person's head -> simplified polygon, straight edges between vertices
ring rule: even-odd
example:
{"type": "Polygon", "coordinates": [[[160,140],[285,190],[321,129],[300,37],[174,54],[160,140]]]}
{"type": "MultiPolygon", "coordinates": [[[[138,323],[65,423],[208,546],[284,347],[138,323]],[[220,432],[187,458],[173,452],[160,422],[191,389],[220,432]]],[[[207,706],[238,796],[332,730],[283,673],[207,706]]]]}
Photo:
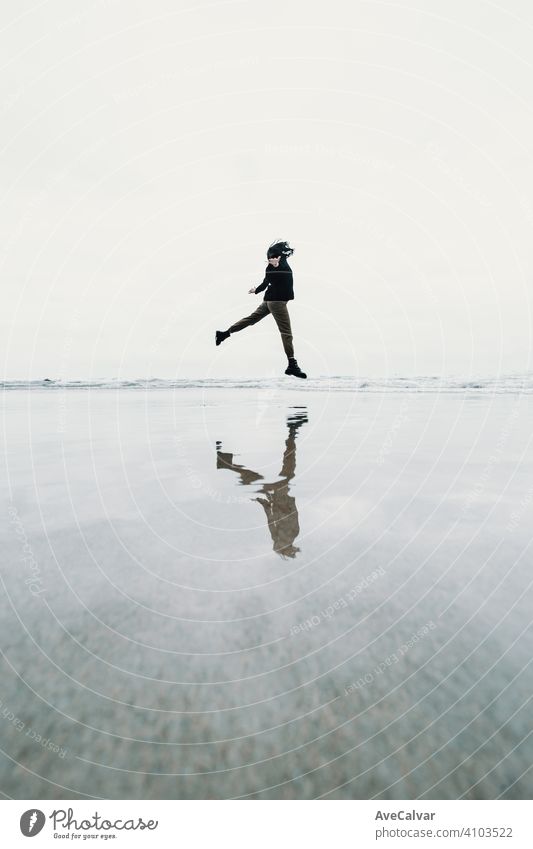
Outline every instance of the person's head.
{"type": "Polygon", "coordinates": [[[294,252],[287,241],[280,241],[278,240],[270,245],[267,250],[267,259],[269,264],[276,268],[280,265],[280,262],[286,262],[287,257],[291,256],[294,252]]]}

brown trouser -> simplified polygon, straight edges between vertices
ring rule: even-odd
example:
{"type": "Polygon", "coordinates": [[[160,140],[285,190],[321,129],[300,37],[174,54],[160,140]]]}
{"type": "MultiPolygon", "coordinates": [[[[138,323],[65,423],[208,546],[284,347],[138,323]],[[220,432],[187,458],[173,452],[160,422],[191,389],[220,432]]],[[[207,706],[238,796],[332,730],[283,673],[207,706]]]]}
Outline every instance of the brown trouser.
{"type": "Polygon", "coordinates": [[[256,323],[271,313],[276,322],[282,338],[283,347],[288,358],[294,358],[293,340],[289,314],[286,301],[262,301],[259,307],[247,317],[243,318],[228,328],[230,333],[234,333],[256,323]]]}

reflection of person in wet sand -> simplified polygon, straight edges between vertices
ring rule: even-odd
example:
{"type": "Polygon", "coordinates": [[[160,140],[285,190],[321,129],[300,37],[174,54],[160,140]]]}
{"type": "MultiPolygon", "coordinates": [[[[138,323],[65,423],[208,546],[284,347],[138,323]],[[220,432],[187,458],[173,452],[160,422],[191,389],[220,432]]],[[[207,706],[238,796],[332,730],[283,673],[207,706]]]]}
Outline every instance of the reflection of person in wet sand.
{"type": "MultiPolygon", "coordinates": [[[[289,494],[289,484],[295,475],[296,458],[295,453],[295,441],[298,429],[303,424],[308,421],[306,412],[291,414],[287,420],[288,431],[280,474],[281,480],[262,484],[255,499],[264,509],[273,543],[273,549],[283,557],[294,558],[301,549],[293,544],[300,531],[295,498],[289,494]]],[[[217,468],[230,469],[237,472],[243,485],[250,485],[264,479],[262,475],[233,462],[233,454],[220,451],[221,442],[217,442],[217,468]]]]}

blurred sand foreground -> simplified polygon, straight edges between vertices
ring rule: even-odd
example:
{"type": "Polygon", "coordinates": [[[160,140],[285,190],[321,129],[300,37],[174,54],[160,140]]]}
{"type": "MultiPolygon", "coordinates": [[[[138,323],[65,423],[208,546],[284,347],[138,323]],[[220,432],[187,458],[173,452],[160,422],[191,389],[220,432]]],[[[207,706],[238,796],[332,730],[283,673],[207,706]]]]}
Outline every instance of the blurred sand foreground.
{"type": "Polygon", "coordinates": [[[42,798],[531,798],[532,788],[531,699],[533,695],[531,553],[533,497],[532,398],[505,396],[271,392],[266,402],[260,391],[182,390],[173,392],[21,390],[3,394],[5,453],[3,460],[0,616],[0,789],[7,798],[42,798]]]}

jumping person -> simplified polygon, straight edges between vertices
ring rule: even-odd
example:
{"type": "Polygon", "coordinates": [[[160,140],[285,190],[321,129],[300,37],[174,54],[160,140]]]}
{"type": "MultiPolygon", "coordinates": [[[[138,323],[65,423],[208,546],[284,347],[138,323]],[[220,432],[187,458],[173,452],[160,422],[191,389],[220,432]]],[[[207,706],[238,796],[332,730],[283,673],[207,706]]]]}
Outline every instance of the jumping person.
{"type": "Polygon", "coordinates": [[[219,345],[232,334],[258,322],[269,314],[273,315],[281,335],[283,346],[288,359],[288,365],[285,374],[303,378],[307,376],[300,368],[294,356],[293,340],[289,313],[287,307],[287,302],[294,299],[292,271],[287,261],[287,257],[292,255],[294,251],[286,241],[279,241],[269,246],[267,253],[268,262],[264,279],[260,285],[249,290],[249,294],[256,294],[266,289],[263,301],[259,307],[247,317],[241,319],[224,331],[216,331],[216,345],[219,345]]]}

